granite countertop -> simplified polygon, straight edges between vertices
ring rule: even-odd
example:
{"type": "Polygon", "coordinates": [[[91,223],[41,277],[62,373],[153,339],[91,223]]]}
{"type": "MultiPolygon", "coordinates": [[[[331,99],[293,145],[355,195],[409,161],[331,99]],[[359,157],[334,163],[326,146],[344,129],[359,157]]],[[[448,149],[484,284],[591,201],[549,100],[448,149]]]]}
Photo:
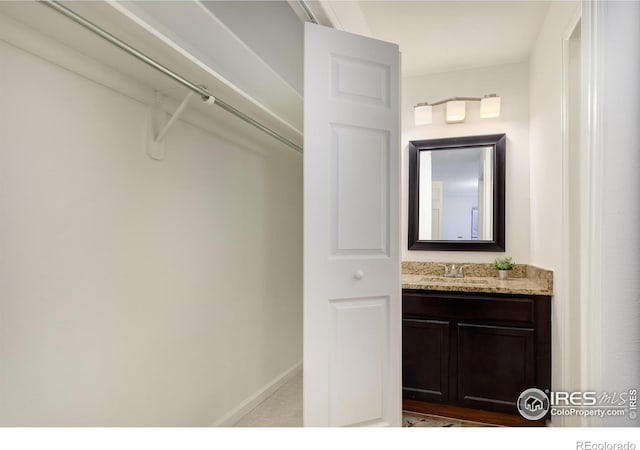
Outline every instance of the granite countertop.
{"type": "Polygon", "coordinates": [[[492,268],[491,264],[455,263],[457,265],[466,265],[465,278],[443,278],[443,268],[438,264],[445,264],[450,265],[451,263],[409,262],[402,262],[402,289],[409,289],[447,291],[487,293],[521,294],[530,295],[553,295],[553,272],[528,265],[517,265],[510,273],[509,280],[498,280],[497,271],[492,268]]]}

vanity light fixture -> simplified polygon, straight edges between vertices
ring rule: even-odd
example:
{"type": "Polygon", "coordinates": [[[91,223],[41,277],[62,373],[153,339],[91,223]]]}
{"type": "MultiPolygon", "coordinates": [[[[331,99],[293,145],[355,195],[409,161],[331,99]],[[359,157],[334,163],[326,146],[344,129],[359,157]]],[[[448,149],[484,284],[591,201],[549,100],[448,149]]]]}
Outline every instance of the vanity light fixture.
{"type": "Polygon", "coordinates": [[[464,122],[466,111],[466,105],[465,101],[459,100],[452,101],[448,101],[446,104],[446,113],[445,117],[447,123],[459,123],[464,122]]]}
{"type": "Polygon", "coordinates": [[[427,125],[432,123],[432,106],[426,103],[418,103],[414,108],[414,119],[416,125],[427,125]]]}
{"type": "Polygon", "coordinates": [[[500,116],[501,98],[495,94],[486,94],[483,98],[469,97],[455,97],[432,103],[425,102],[414,105],[414,120],[416,125],[427,125],[432,123],[432,114],[433,106],[437,106],[442,104],[446,104],[446,114],[445,118],[447,123],[459,123],[464,122],[466,114],[466,101],[480,101],[480,118],[495,118],[500,116]]]}
{"type": "Polygon", "coordinates": [[[501,104],[501,98],[494,94],[488,94],[481,99],[480,104],[480,118],[495,118],[500,116],[501,104]]]}

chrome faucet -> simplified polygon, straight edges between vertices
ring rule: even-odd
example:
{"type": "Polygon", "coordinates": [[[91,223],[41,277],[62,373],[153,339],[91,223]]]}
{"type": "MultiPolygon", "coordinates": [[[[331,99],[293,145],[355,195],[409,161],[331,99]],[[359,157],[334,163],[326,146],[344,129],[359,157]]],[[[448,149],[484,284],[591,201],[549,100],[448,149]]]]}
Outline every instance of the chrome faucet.
{"type": "Polygon", "coordinates": [[[452,263],[450,267],[444,264],[438,264],[443,267],[444,267],[444,277],[455,278],[464,278],[464,269],[469,266],[468,265],[456,266],[457,265],[452,263]]]}

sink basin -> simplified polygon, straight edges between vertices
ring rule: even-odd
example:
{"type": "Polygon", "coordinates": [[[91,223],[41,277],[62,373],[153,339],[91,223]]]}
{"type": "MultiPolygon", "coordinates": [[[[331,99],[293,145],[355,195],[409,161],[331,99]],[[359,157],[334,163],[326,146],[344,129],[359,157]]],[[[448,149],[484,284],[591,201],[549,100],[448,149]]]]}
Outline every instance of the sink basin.
{"type": "Polygon", "coordinates": [[[484,285],[488,284],[488,280],[484,279],[476,278],[454,278],[435,276],[426,276],[421,279],[422,282],[438,283],[455,284],[469,284],[484,285]]]}

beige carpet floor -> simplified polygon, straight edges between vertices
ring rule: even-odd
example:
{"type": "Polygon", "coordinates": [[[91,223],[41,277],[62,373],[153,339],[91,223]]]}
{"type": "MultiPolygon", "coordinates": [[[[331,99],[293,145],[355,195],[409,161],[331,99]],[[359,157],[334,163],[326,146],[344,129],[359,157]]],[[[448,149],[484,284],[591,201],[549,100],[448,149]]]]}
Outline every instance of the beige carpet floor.
{"type": "Polygon", "coordinates": [[[250,412],[239,420],[234,426],[237,427],[302,427],[303,423],[302,408],[302,371],[301,371],[284,384],[269,397],[250,412]]]}

